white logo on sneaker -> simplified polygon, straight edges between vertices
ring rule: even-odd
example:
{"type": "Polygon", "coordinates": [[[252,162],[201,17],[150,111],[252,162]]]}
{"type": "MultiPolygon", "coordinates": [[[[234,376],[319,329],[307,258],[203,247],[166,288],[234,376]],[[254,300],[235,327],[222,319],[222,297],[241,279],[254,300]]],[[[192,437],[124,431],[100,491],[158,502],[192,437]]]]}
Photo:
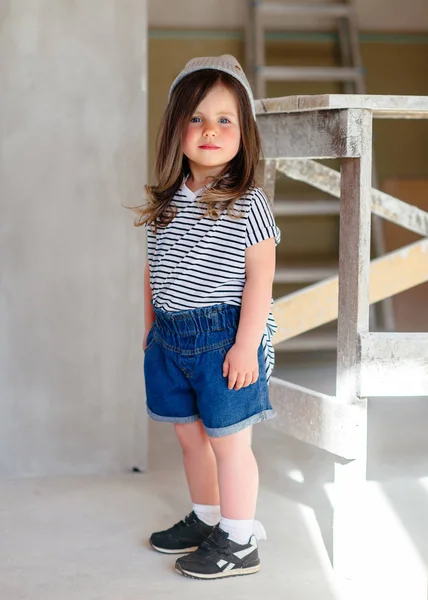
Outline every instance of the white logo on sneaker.
{"type": "Polygon", "coordinates": [[[249,547],[244,549],[245,550],[238,551],[233,553],[236,557],[242,559],[247,556],[253,552],[257,549],[257,543],[256,539],[253,535],[250,540],[250,545],[249,547]]]}
{"type": "Polygon", "coordinates": [[[226,561],[222,559],[221,559],[217,562],[217,566],[221,569],[226,565],[227,565],[223,570],[223,571],[227,571],[233,569],[236,565],[233,563],[229,563],[226,561]]]}

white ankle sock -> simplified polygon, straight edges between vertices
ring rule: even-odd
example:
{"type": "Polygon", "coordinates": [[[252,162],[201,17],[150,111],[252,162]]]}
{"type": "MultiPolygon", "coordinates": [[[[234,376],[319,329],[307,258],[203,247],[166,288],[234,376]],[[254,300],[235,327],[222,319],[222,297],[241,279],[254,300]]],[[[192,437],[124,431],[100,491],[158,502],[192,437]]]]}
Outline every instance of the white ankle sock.
{"type": "Polygon", "coordinates": [[[238,520],[221,517],[220,522],[220,528],[224,531],[229,534],[229,539],[241,545],[247,544],[251,536],[255,535],[256,539],[261,540],[266,540],[267,538],[266,532],[262,524],[258,521],[253,519],[247,520],[238,520]]]}
{"type": "Polygon", "coordinates": [[[257,520],[254,520],[254,534],[257,540],[267,540],[267,534],[265,529],[261,522],[257,520]]]}
{"type": "Polygon", "coordinates": [[[218,505],[202,505],[193,503],[193,510],[199,519],[208,525],[213,526],[217,525],[219,522],[221,517],[220,506],[218,505]]]}
{"type": "Polygon", "coordinates": [[[220,524],[220,528],[224,531],[229,534],[229,539],[237,543],[242,545],[247,544],[250,538],[253,534],[254,526],[254,519],[245,520],[241,520],[229,519],[221,517],[220,524]]]}

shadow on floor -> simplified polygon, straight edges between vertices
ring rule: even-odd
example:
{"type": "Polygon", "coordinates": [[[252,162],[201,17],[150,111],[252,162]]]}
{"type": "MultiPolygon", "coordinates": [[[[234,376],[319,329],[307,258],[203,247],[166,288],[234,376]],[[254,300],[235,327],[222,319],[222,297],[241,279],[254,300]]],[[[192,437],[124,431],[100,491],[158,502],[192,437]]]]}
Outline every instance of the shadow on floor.
{"type": "MultiPolygon", "coordinates": [[[[428,568],[428,437],[427,433],[428,413],[428,397],[390,398],[369,398],[368,409],[368,443],[367,478],[369,482],[378,482],[381,491],[423,562],[428,568]]],[[[336,457],[290,437],[266,428],[254,437],[255,452],[269,441],[274,456],[266,458],[263,454],[259,460],[262,475],[277,492],[296,502],[306,505],[314,511],[327,552],[332,557],[333,510],[326,489],[326,484],[333,482],[336,457]]],[[[335,395],[335,371],[334,354],[318,355],[314,354],[308,355],[303,363],[300,355],[282,356],[276,367],[275,376],[317,391],[335,395]]]]}

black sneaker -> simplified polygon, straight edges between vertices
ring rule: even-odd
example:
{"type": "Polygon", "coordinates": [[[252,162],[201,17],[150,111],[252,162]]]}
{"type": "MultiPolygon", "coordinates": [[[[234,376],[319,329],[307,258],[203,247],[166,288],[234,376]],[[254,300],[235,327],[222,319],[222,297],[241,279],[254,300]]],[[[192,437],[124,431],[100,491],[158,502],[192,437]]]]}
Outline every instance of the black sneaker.
{"type": "Polygon", "coordinates": [[[169,529],[164,531],[153,533],[150,538],[150,544],[153,549],[162,553],[171,554],[187,553],[195,551],[199,546],[212,532],[214,527],[206,524],[198,518],[193,510],[186,518],[169,529]]]}
{"type": "Polygon", "coordinates": [[[176,562],[176,569],[181,575],[197,579],[213,579],[251,574],[258,572],[260,567],[256,537],[252,535],[247,544],[241,545],[228,539],[228,534],[216,526],[213,532],[200,546],[196,552],[180,558],[176,562]]]}

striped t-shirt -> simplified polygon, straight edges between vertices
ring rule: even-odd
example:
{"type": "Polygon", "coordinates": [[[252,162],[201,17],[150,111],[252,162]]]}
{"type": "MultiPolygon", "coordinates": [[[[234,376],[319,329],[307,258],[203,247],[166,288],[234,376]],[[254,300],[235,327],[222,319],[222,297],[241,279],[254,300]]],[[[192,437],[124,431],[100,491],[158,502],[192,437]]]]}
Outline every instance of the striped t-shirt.
{"type": "MultiPolygon", "coordinates": [[[[238,218],[227,215],[225,210],[217,220],[204,216],[205,206],[197,201],[202,195],[202,190],[194,193],[183,183],[171,202],[177,207],[176,216],[166,228],[159,228],[156,235],[148,226],[148,255],[153,304],[157,308],[172,312],[210,306],[222,303],[240,306],[246,278],[245,261],[245,250],[252,245],[273,237],[278,245],[281,233],[275,223],[269,203],[263,191],[259,188],[252,189],[243,197],[235,202],[235,207],[243,216],[238,218]]],[[[274,365],[274,350],[271,340],[277,328],[271,312],[261,340],[264,351],[268,381],[274,365]]]]}

